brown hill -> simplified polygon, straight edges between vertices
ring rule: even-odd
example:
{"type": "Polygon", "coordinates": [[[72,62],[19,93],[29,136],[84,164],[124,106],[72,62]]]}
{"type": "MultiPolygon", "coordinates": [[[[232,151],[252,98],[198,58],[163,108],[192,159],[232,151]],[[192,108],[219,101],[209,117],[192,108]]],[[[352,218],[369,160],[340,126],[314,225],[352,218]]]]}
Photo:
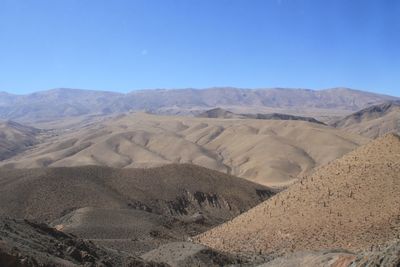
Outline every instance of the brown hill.
{"type": "Polygon", "coordinates": [[[227,251],[255,253],[284,252],[315,249],[336,248],[344,248],[354,250],[362,249],[391,240],[400,234],[400,193],[400,136],[389,134],[357,149],[334,161],[320,168],[314,173],[263,203],[229,222],[196,237],[197,242],[219,249],[227,251]]]}
{"type": "Polygon", "coordinates": [[[201,211],[205,217],[210,216],[210,222],[215,223],[238,214],[256,204],[262,199],[272,195],[274,192],[263,186],[229,175],[194,165],[186,164],[178,165],[174,164],[156,168],[142,169],[116,169],[95,166],[63,168],[25,169],[16,170],[8,169],[0,169],[0,214],[15,217],[51,221],[72,210],[85,207],[112,208],[133,208],[152,212],[156,214],[177,215],[191,215],[201,211]]]}
{"type": "Polygon", "coordinates": [[[266,185],[280,186],[290,184],[299,175],[307,174],[315,167],[335,159],[369,140],[358,135],[346,133],[328,126],[301,121],[256,120],[248,119],[215,119],[163,116],[135,113],[132,114],[94,123],[75,130],[69,130],[48,139],[43,143],[32,149],[0,163],[0,165],[17,168],[54,167],[64,167],[88,165],[98,165],[119,168],[153,167],[173,163],[191,163],[237,176],[266,185]]]}
{"type": "Polygon", "coordinates": [[[92,242],[78,238],[72,235],[66,234],[58,231],[45,225],[29,221],[2,218],[0,221],[0,266],[5,267],[51,266],[60,266],[64,267],[81,266],[137,266],[160,267],[165,267],[170,266],[166,264],[147,261],[122,252],[108,249],[94,245],[92,242]]]}
{"type": "Polygon", "coordinates": [[[25,126],[15,122],[11,121],[7,121],[5,122],[0,122],[0,160],[3,160],[13,156],[25,150],[38,143],[37,136],[40,131],[32,127],[25,126]]]}
{"type": "Polygon", "coordinates": [[[372,106],[347,116],[340,120],[336,122],[332,125],[338,128],[341,128],[349,132],[356,133],[372,138],[378,137],[390,132],[400,133],[400,101],[392,101],[381,104],[372,106]]]}
{"type": "Polygon", "coordinates": [[[268,188],[236,177],[193,165],[183,164],[146,169],[114,169],[96,166],[61,168],[25,169],[18,170],[0,169],[0,215],[16,218],[27,218],[49,223],[64,231],[75,234],[83,238],[94,240],[99,244],[137,254],[153,249],[160,244],[172,241],[183,241],[191,235],[195,235],[236,216],[276,193],[268,188]]]}

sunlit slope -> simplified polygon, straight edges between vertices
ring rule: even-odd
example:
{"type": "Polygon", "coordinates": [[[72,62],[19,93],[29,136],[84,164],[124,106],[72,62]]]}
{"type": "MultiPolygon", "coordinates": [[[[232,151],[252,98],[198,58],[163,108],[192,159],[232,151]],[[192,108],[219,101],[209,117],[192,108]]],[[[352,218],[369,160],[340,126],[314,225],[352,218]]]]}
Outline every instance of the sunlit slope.
{"type": "Polygon", "coordinates": [[[240,216],[197,237],[198,242],[220,250],[240,252],[286,252],[303,250],[331,248],[346,248],[354,250],[368,248],[372,245],[377,245],[398,237],[400,230],[400,139],[397,135],[389,134],[357,149],[341,158],[330,163],[320,168],[312,175],[293,185],[287,190],[278,194],[240,216]]]}
{"type": "Polygon", "coordinates": [[[328,126],[302,121],[276,121],[245,119],[217,119],[159,116],[137,113],[94,124],[78,130],[68,132],[52,138],[36,148],[2,163],[2,165],[19,168],[100,165],[118,168],[151,167],[172,163],[192,163],[245,178],[265,185],[285,185],[293,181],[296,176],[308,173],[315,167],[335,159],[365,143],[368,139],[352,134],[348,134],[328,126]]]}

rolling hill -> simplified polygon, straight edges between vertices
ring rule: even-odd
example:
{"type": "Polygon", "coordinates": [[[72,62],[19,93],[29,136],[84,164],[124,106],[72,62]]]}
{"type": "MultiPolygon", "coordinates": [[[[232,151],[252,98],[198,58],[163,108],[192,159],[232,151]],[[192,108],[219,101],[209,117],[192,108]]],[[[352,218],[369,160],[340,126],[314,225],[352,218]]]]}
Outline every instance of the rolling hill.
{"type": "Polygon", "coordinates": [[[374,105],[349,115],[344,118],[333,123],[333,126],[339,128],[343,129],[348,132],[357,133],[371,138],[375,138],[383,135],[390,132],[400,133],[400,101],[390,101],[378,105],[374,105]]]}
{"type": "Polygon", "coordinates": [[[288,121],[245,119],[214,119],[150,115],[140,113],[128,114],[82,127],[75,130],[70,130],[49,138],[43,143],[32,149],[0,163],[1,165],[13,168],[66,167],[88,165],[97,165],[118,168],[153,167],[173,163],[190,163],[238,176],[264,185],[285,186],[293,182],[297,176],[308,173],[315,167],[329,162],[354,149],[369,140],[358,135],[348,134],[328,126],[302,121],[288,121]]]}
{"type": "Polygon", "coordinates": [[[289,253],[295,251],[343,248],[355,251],[366,249],[383,244],[399,237],[400,223],[400,197],[398,193],[400,189],[400,137],[393,134],[388,134],[369,143],[324,166],[320,167],[311,175],[306,177],[286,190],[278,194],[254,208],[230,221],[196,237],[197,242],[218,249],[231,252],[250,253],[289,253]]]}

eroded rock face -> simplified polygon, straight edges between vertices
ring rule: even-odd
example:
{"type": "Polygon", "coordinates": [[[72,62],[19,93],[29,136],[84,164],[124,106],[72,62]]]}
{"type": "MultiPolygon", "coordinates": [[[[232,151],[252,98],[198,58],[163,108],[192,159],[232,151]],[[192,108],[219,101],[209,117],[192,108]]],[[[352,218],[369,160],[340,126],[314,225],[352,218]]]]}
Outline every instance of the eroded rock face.
{"type": "MultiPolygon", "coordinates": [[[[174,216],[192,216],[196,214],[200,211],[199,213],[213,215],[210,217],[218,218],[218,214],[226,214],[225,217],[232,217],[236,216],[245,211],[244,207],[239,206],[220,195],[216,193],[205,192],[199,191],[191,192],[185,189],[184,192],[174,200],[162,203],[158,203],[162,210],[167,210],[167,214],[174,216]]],[[[260,202],[267,199],[275,194],[275,192],[268,190],[256,189],[256,193],[260,200],[260,202]]]]}
{"type": "MultiPolygon", "coordinates": [[[[174,215],[178,214],[181,215],[187,215],[191,213],[191,210],[197,210],[206,208],[211,209],[225,209],[229,211],[233,209],[227,201],[222,197],[217,194],[211,193],[207,193],[199,191],[192,193],[186,190],[181,196],[177,197],[175,201],[169,202],[169,206],[171,214],[174,215]]],[[[238,209],[239,208],[234,207],[237,213],[238,209]]]]}

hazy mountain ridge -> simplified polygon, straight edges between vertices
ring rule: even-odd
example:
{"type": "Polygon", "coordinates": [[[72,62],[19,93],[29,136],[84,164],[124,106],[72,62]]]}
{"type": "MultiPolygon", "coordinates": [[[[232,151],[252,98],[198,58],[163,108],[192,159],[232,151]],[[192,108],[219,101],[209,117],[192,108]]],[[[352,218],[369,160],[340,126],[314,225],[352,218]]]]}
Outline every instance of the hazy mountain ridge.
{"type": "Polygon", "coordinates": [[[308,109],[321,109],[347,111],[355,111],[383,101],[399,99],[394,97],[344,88],[338,88],[322,90],[276,88],[272,89],[211,88],[205,89],[172,89],[140,90],[125,94],[111,92],[61,88],[24,95],[16,95],[2,92],[0,96],[0,118],[21,121],[31,121],[50,120],[64,117],[95,114],[104,114],[121,113],[129,111],[146,110],[163,112],[169,109],[207,109],[218,107],[265,108],[298,110],[303,112],[308,109]]]}
{"type": "Polygon", "coordinates": [[[349,115],[331,124],[335,127],[343,129],[346,131],[360,134],[368,137],[375,138],[390,132],[400,133],[400,101],[391,101],[380,104],[371,106],[349,115]]]}

